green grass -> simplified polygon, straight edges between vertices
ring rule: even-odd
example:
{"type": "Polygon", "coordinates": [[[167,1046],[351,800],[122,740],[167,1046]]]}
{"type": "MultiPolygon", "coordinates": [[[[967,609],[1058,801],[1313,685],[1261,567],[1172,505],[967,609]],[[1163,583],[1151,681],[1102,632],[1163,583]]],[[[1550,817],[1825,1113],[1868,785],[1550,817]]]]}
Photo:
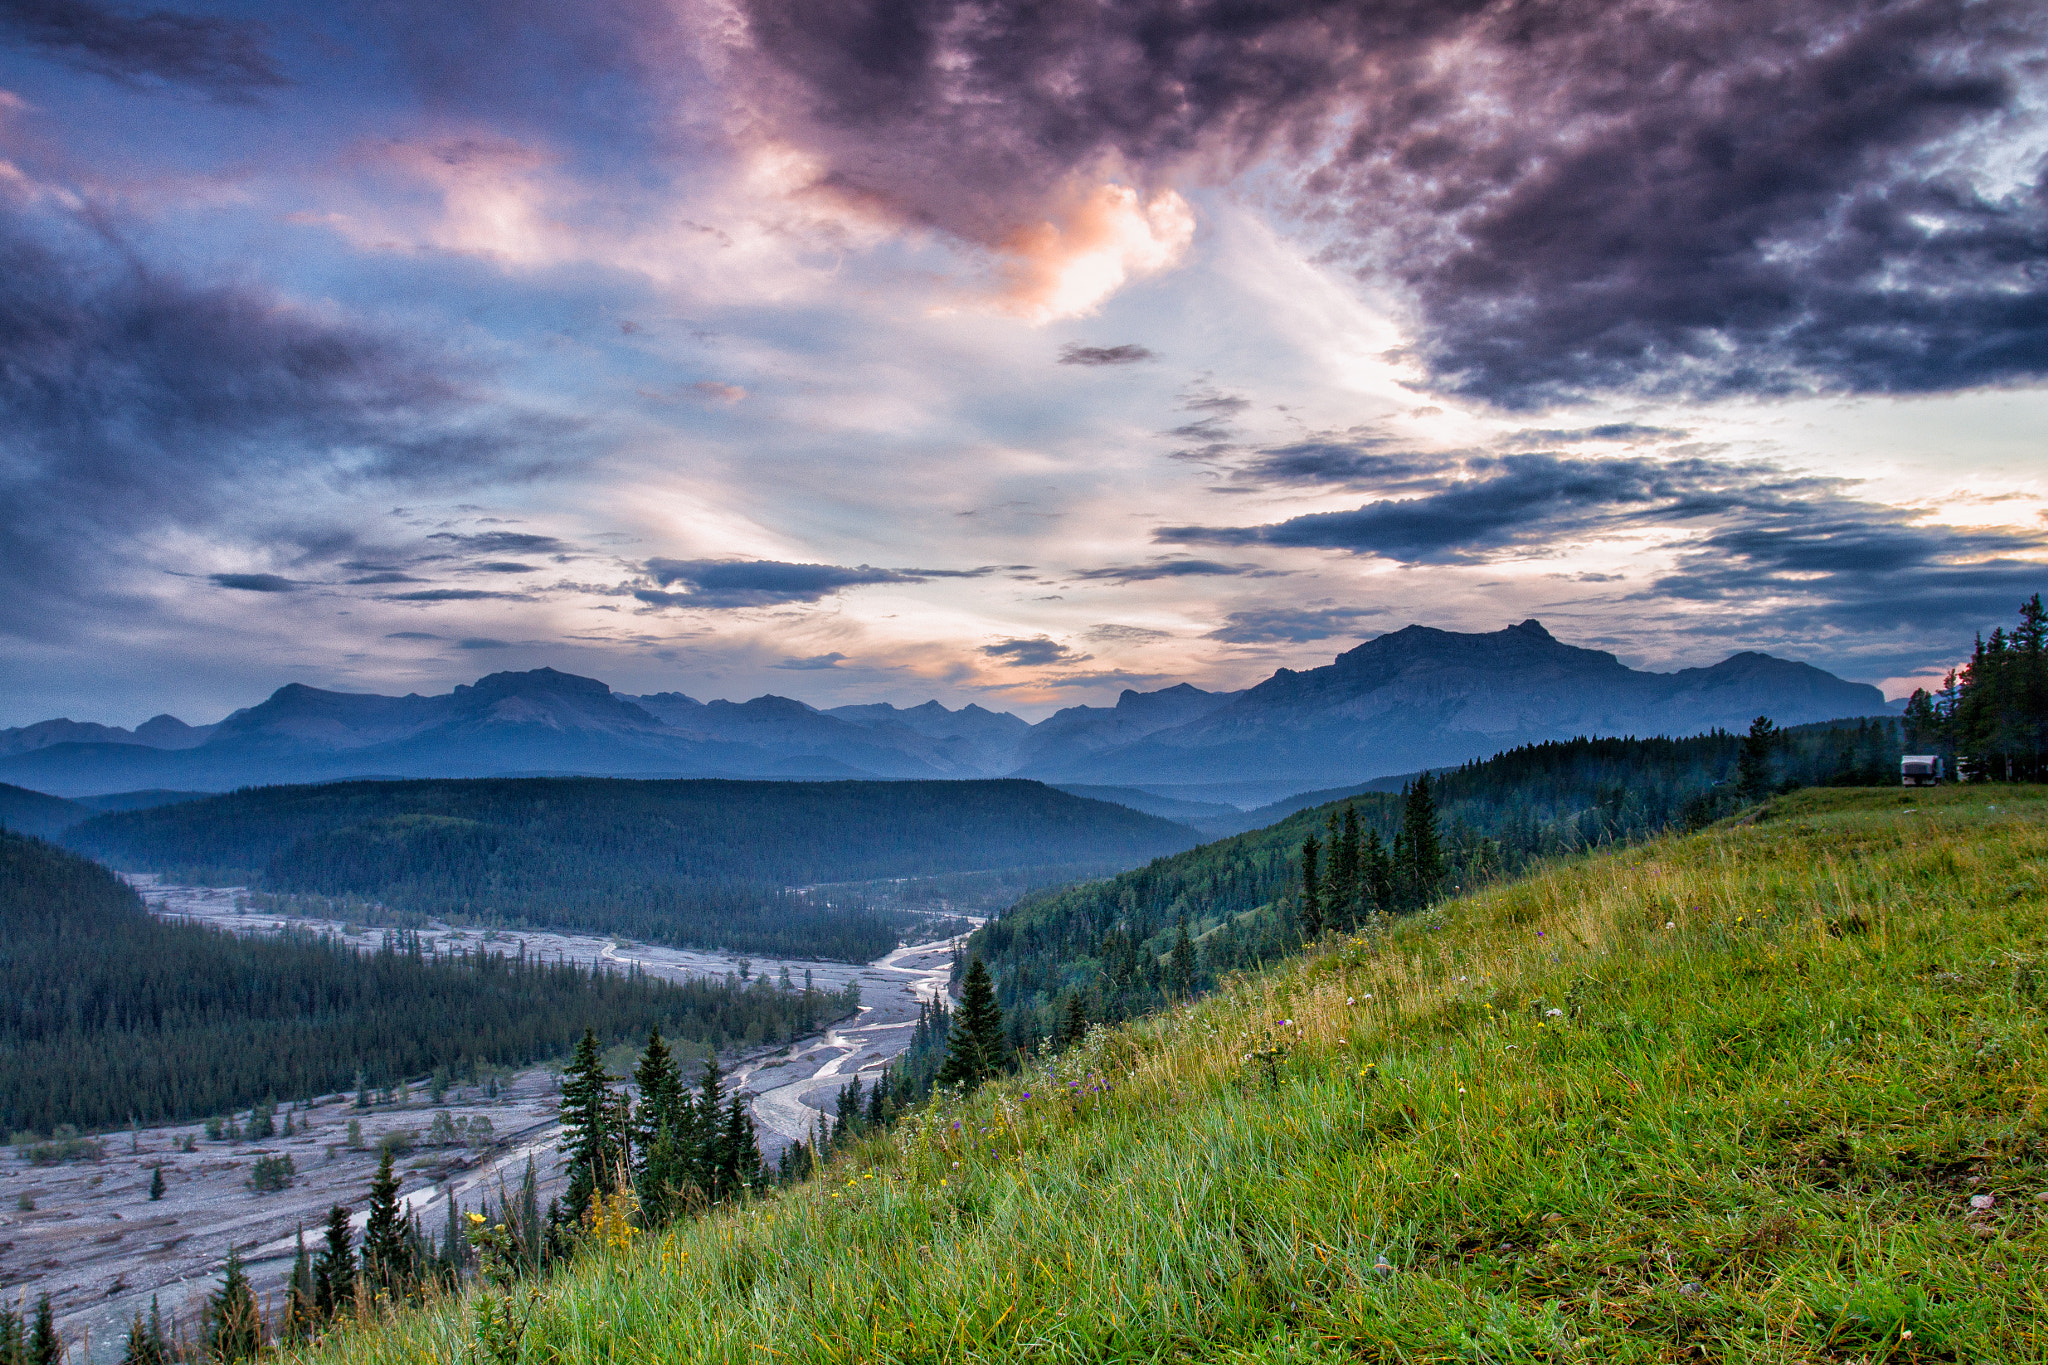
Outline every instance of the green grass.
{"type": "MultiPolygon", "coordinates": [[[[1240,982],[1193,1007],[1096,1036],[1049,1066],[923,1116],[851,1153],[823,1180],[617,1251],[591,1254],[546,1287],[522,1356],[527,1361],[1730,1361],[2040,1361],[2048,1358],[2048,1141],[2043,1115],[2042,1005],[2048,991],[2048,789],[1944,788],[1933,792],[1811,791],[1778,800],[1762,819],[1558,866],[1240,982]]],[[[458,1302],[330,1340],[326,1360],[471,1359],[469,1316],[458,1302]]]]}

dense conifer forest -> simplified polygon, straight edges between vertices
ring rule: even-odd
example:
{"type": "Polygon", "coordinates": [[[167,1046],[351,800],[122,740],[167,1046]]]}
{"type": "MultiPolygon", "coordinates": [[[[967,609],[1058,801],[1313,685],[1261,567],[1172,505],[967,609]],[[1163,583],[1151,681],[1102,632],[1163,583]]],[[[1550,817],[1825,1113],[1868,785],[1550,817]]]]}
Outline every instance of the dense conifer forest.
{"type": "Polygon", "coordinates": [[[2039,781],[2048,778],[2048,611],[2038,593],[2022,605],[2014,629],[1996,628],[1988,639],[1978,637],[1969,662],[1960,670],[1951,672],[1939,692],[1915,691],[1905,712],[1908,750],[1943,755],[1953,764],[1959,760],[1970,775],[1993,779],[2039,781]]]}
{"type": "Polygon", "coordinates": [[[1060,863],[1126,866],[1192,844],[1198,837],[1182,826],[1112,804],[1078,798],[1032,782],[792,782],[488,779],[345,783],[257,788],[179,805],[99,816],[67,831],[66,843],[123,869],[163,871],[215,884],[246,883],[267,891],[363,896],[402,910],[454,920],[583,928],[659,942],[776,955],[865,961],[895,946],[904,917],[792,895],[790,887],[1060,863]]]}
{"type": "Polygon", "coordinates": [[[0,830],[0,1130],[50,1130],[63,1123],[88,1128],[206,1116],[265,1101],[395,1083],[445,1066],[458,1075],[477,1067],[509,1067],[567,1053],[587,1027],[605,1041],[644,1037],[656,1025],[671,1038],[721,1046],[750,1038],[787,1039],[847,1012],[848,1002],[828,993],[700,981],[683,984],[500,955],[434,957],[396,935],[375,955],[302,934],[261,941],[154,919],[131,889],[103,867],[41,841],[0,830]]]}
{"type": "Polygon", "coordinates": [[[1302,943],[1304,845],[1323,857],[1323,899],[1338,906],[1311,927],[1343,930],[1374,908],[1389,914],[1523,870],[1537,859],[1707,824],[1770,791],[1813,785],[1878,785],[1898,782],[1901,726],[1886,717],[1778,729],[1766,724],[1750,737],[1721,732],[1681,739],[1580,739],[1529,746],[1437,774],[1428,782],[1435,848],[1419,878],[1408,833],[1416,823],[1410,793],[1364,793],[1296,813],[1275,825],[1161,859],[1125,874],[1029,897],[969,940],[994,974],[1012,1048],[1033,1047],[1072,1028],[1072,1019],[1115,1020],[1136,1016],[1205,989],[1223,973],[1275,960],[1302,943]],[[1349,847],[1351,860],[1326,857],[1349,847]]]}

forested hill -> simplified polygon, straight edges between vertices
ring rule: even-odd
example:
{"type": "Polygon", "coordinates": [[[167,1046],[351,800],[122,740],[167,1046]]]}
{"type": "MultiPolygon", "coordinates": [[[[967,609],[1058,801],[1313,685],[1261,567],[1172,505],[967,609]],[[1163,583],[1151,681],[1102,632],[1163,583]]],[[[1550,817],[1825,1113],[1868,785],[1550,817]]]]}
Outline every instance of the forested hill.
{"type": "MultiPolygon", "coordinates": [[[[1273,960],[1300,943],[1292,905],[1305,838],[1329,834],[1329,821],[1349,807],[1362,828],[1391,846],[1401,822],[1403,799],[1399,793],[1365,792],[1294,813],[1271,826],[1161,859],[1122,875],[1028,898],[970,938],[970,951],[989,962],[1014,1045],[1052,1034],[1074,993],[1093,1020],[1131,1017],[1213,982],[1221,973],[1273,960]],[[1193,948],[1172,960],[1184,924],[1193,948]]],[[[1527,746],[1437,775],[1432,785],[1441,827],[1446,889],[1465,888],[1519,870],[1538,858],[1708,823],[1742,804],[1735,783],[1743,737],[1720,731],[1685,739],[1580,739],[1527,746]]],[[[1900,722],[1878,718],[1799,726],[1774,738],[1766,779],[1774,788],[1897,783],[1900,722]]]]}
{"type": "Polygon", "coordinates": [[[1126,867],[1197,842],[1193,831],[1163,819],[1026,781],[786,782],[534,778],[341,783],[257,788],[174,806],[99,816],[68,831],[66,843],[128,869],[168,871],[282,891],[359,895],[423,913],[616,932],[650,940],[795,956],[869,958],[894,946],[895,922],[791,898],[782,888],[1028,866],[1126,867]]]}
{"type": "Polygon", "coordinates": [[[642,1038],[655,1023],[670,1037],[713,1044],[788,1039],[847,1011],[851,1003],[826,993],[702,981],[682,984],[495,955],[433,958],[397,942],[372,955],[306,935],[256,940],[154,919],[131,889],[103,867],[41,841],[0,830],[0,1130],[46,1130],[65,1122],[88,1128],[210,1115],[268,1099],[292,1099],[367,1084],[383,1087],[445,1066],[454,1074],[481,1065],[512,1066],[566,1053],[587,1026],[607,1041],[642,1038]]]}

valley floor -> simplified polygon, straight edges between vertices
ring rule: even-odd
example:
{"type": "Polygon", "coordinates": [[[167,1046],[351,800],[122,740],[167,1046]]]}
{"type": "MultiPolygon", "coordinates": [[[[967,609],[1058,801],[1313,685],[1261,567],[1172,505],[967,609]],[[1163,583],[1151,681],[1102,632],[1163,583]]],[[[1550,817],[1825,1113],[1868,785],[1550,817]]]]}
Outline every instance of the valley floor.
{"type": "MultiPolygon", "coordinates": [[[[196,1322],[231,1245],[241,1253],[257,1291],[279,1306],[301,1225],[314,1244],[331,1203],[353,1208],[358,1235],[367,1216],[366,1195],[381,1138],[397,1129],[427,1133],[439,1108],[460,1125],[489,1120],[489,1143],[417,1150],[399,1162],[404,1205],[438,1239],[452,1198],[466,1209],[518,1186],[530,1158],[541,1180],[543,1204],[558,1188],[557,1076],[544,1066],[510,1075],[494,1099],[477,1086],[454,1086],[439,1107],[418,1087],[407,1102],[356,1111],[350,1095],[329,1095],[313,1109],[294,1112],[295,1135],[252,1142],[210,1142],[198,1123],[107,1136],[104,1159],[39,1167],[0,1153],[0,1296],[9,1302],[50,1293],[66,1340],[90,1346],[73,1360],[99,1365],[118,1360],[129,1319],[155,1299],[180,1322],[196,1322]],[[256,1157],[291,1155],[299,1175],[287,1190],[258,1195],[246,1183],[256,1157]],[[153,1167],[165,1167],[166,1193],[160,1202],[146,1198],[153,1167]],[[360,1123],[362,1148],[347,1144],[349,1120],[360,1123]],[[189,1136],[198,1150],[178,1151],[189,1136]]],[[[752,958],[749,969],[776,979],[783,968],[830,991],[858,981],[863,1002],[858,1015],[785,1047],[757,1047],[725,1058],[731,1088],[749,1093],[769,1161],[790,1141],[804,1138],[856,1073],[869,1080],[908,1044],[920,1002],[946,990],[952,944],[939,941],[902,947],[869,964],[752,958]]],[[[463,930],[435,924],[419,932],[424,942],[443,951],[476,947],[625,968],[629,963],[669,980],[737,973],[738,957],[571,933],[463,930]]],[[[365,952],[380,946],[385,930],[239,909],[240,889],[172,885],[147,874],[129,877],[153,913],[248,934],[278,934],[285,926],[338,935],[365,952]]]]}

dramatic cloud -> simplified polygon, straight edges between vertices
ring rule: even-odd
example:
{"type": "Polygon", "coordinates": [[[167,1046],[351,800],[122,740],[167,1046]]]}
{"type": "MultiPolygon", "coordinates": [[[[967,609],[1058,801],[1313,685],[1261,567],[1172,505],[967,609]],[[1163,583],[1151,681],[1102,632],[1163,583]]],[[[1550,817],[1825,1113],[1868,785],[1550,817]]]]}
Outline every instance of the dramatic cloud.
{"type": "Polygon", "coordinates": [[[535,571],[535,567],[523,563],[504,561],[487,561],[469,565],[471,569],[482,572],[503,573],[527,573],[535,571]]]}
{"type": "Polygon", "coordinates": [[[1104,580],[1118,582],[1134,582],[1187,577],[1234,576],[1259,578],[1282,576],[1288,571],[1268,569],[1253,563],[1228,563],[1197,559],[1159,559],[1143,565],[1108,566],[1078,573],[1074,577],[1086,580],[1104,580]]]}
{"type": "Polygon", "coordinates": [[[266,51],[268,32],[261,25],[158,9],[142,13],[112,10],[85,0],[8,0],[0,5],[0,41],[48,53],[88,71],[140,86],[188,87],[226,102],[247,102],[288,83],[266,51]]]}
{"type": "Polygon", "coordinates": [[[1012,666],[1033,667],[1074,664],[1084,661],[1091,656],[1076,653],[1066,646],[1049,638],[1041,636],[1029,639],[1011,639],[983,647],[980,652],[986,656],[1012,666]]]}
{"type": "Polygon", "coordinates": [[[1624,524],[1689,522],[1742,509],[1777,509],[1832,492],[1840,481],[1788,474],[1769,465],[1726,463],[1702,459],[1577,459],[1545,454],[1476,457],[1462,464],[1463,477],[1439,479],[1439,490],[1409,499],[1377,501],[1351,511],[1306,514],[1274,525],[1254,527],[1167,527],[1156,538],[1172,543],[1259,544],[1341,549],[1413,563],[1460,563],[1535,551],[1566,539],[1609,532],[1624,524]]]}
{"type": "Polygon", "coordinates": [[[1386,614],[1386,609],[1377,607],[1359,608],[1336,607],[1306,608],[1276,607],[1233,612],[1227,616],[1224,625],[1208,633],[1207,638],[1238,644],[1300,643],[1353,633],[1359,620],[1386,614]]]}
{"type": "Polygon", "coordinates": [[[237,590],[264,593],[286,593],[296,591],[300,585],[289,579],[271,573],[215,573],[208,576],[216,586],[237,590]]]}
{"type": "Polygon", "coordinates": [[[1126,344],[1109,347],[1091,347],[1076,343],[1066,343],[1060,347],[1057,364],[1092,367],[1128,365],[1156,359],[1155,353],[1146,347],[1135,344],[1126,344]]]}
{"type": "Polygon", "coordinates": [[[852,586],[921,582],[931,574],[860,566],[854,567],[769,561],[714,560],[678,560],[658,558],[647,561],[645,573],[664,589],[680,583],[686,592],[640,590],[633,594],[639,600],[654,606],[717,609],[760,607],[817,601],[852,586]]]}
{"type": "Polygon", "coordinates": [[[1051,10],[1013,0],[818,9],[789,0],[742,0],[746,29],[735,56],[761,120],[817,161],[814,190],[999,252],[1118,176],[1149,194],[1256,169],[1297,190],[1304,223],[1370,277],[1402,289],[1415,306],[1415,358],[1438,388],[1517,407],[1595,392],[1945,391],[2048,375],[2048,205],[2035,163],[2005,153],[2039,135],[2041,102],[2029,92],[2048,17],[2027,0],[1712,0],[1686,5],[1575,0],[1542,8],[1387,0],[1340,6],[1292,0],[1249,8],[1216,0],[1147,0],[1051,10]]]}
{"type": "Polygon", "coordinates": [[[838,663],[846,660],[849,656],[835,651],[816,655],[797,657],[787,657],[770,666],[778,670],[795,671],[824,671],[834,669],[838,663]]]}
{"type": "Polygon", "coordinates": [[[448,489],[484,474],[516,478],[540,465],[533,448],[563,442],[572,434],[562,422],[499,409],[473,388],[479,374],[467,363],[399,335],[247,286],[196,284],[145,264],[128,248],[106,249],[110,221],[24,215],[8,198],[14,188],[0,178],[0,554],[13,589],[0,604],[0,633],[52,635],[76,621],[62,601],[111,601],[129,592],[119,584],[138,537],[169,526],[191,535],[256,513],[271,490],[317,478],[334,490],[387,488],[427,481],[448,489]]]}
{"type": "Polygon", "coordinates": [[[493,532],[463,534],[447,532],[431,534],[427,539],[446,543],[462,552],[482,554],[562,552],[569,548],[554,537],[529,533],[493,532]]]}
{"type": "Polygon", "coordinates": [[[406,593],[385,595],[381,600],[393,602],[422,603],[436,603],[487,600],[532,600],[528,594],[470,589],[439,588],[406,593]]]}

